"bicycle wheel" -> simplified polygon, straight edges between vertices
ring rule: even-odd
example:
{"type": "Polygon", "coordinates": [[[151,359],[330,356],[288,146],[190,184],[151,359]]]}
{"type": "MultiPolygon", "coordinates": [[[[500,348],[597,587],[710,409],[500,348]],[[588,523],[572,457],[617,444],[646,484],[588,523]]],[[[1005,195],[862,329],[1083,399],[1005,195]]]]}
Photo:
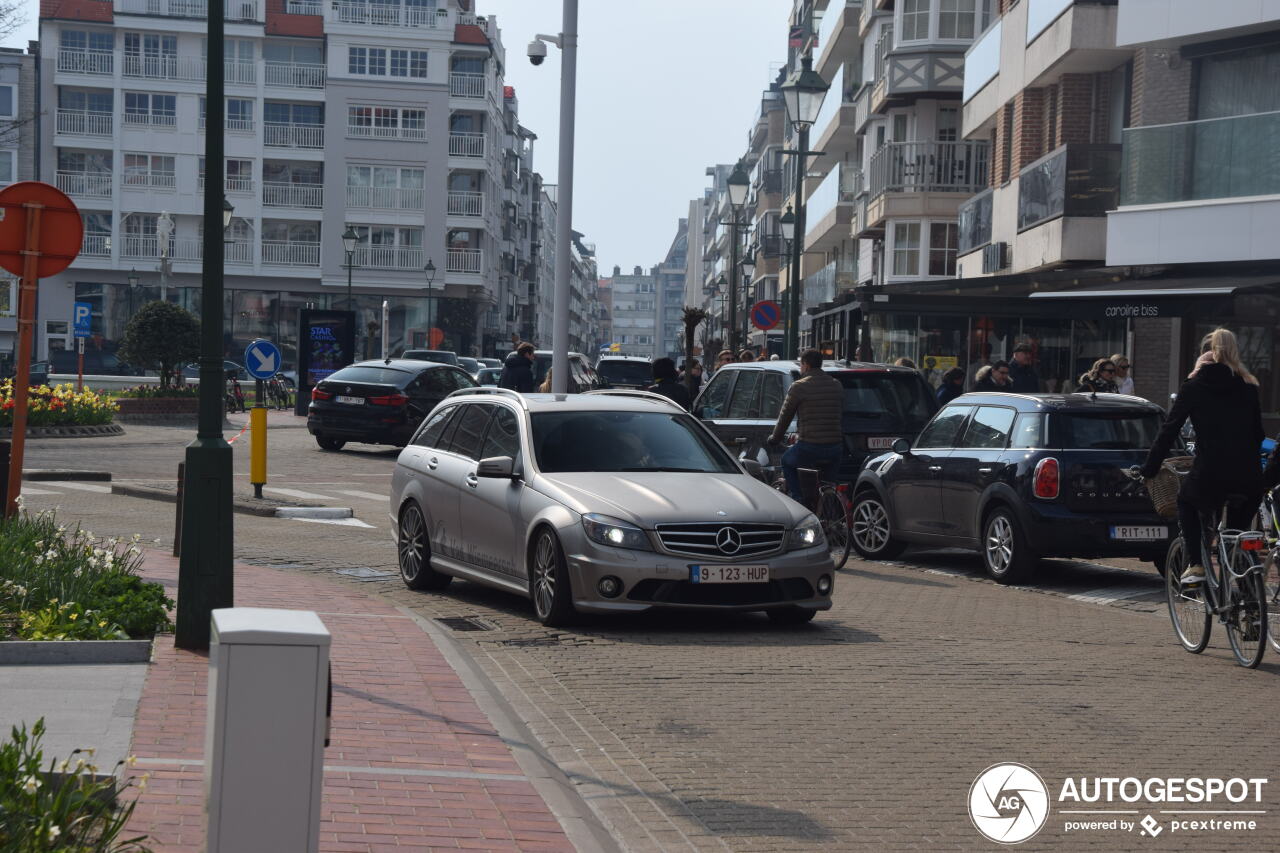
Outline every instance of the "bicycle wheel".
{"type": "Polygon", "coordinates": [[[851,518],[848,506],[832,486],[824,486],[819,491],[816,514],[820,522],[833,561],[834,571],[843,568],[848,559],[851,547],[851,518]]]}
{"type": "Polygon", "coordinates": [[[1203,584],[1190,590],[1183,590],[1180,578],[1188,563],[1184,540],[1179,536],[1171,545],[1166,560],[1165,580],[1168,609],[1174,630],[1183,647],[1193,653],[1201,653],[1207,645],[1210,635],[1211,615],[1203,600],[1203,584]]]}
{"type": "Polygon", "coordinates": [[[1274,650],[1280,654],[1280,554],[1273,552],[1267,560],[1263,577],[1263,584],[1267,607],[1267,628],[1270,642],[1274,650]]]}
{"type": "Polygon", "coordinates": [[[1256,668],[1263,657],[1267,643],[1267,610],[1261,569],[1236,576],[1229,573],[1225,586],[1224,595],[1229,603],[1225,624],[1229,642],[1239,664],[1247,668],[1256,668]]]}

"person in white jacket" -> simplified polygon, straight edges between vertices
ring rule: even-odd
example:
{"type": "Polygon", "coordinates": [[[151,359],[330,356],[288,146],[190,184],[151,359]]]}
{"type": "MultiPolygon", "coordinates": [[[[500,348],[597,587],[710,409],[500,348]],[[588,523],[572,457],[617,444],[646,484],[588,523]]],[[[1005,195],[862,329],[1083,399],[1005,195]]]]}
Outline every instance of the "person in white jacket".
{"type": "Polygon", "coordinates": [[[1111,356],[1111,360],[1114,364],[1116,368],[1116,373],[1114,379],[1118,386],[1118,393],[1130,395],[1134,395],[1134,381],[1130,373],[1131,363],[1128,357],[1121,354],[1116,354],[1111,356]]]}

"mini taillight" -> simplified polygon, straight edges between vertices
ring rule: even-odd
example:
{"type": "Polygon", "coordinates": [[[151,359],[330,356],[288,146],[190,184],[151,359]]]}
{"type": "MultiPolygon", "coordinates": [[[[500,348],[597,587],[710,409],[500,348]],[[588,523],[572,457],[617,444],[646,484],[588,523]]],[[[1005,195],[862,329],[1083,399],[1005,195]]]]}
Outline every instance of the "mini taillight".
{"type": "Polygon", "coordinates": [[[322,390],[318,387],[314,387],[312,391],[311,400],[325,400],[332,399],[333,395],[330,393],[322,390]]]}
{"type": "Polygon", "coordinates": [[[1033,492],[1036,497],[1044,499],[1054,499],[1058,497],[1060,485],[1059,464],[1056,458],[1047,457],[1040,460],[1034,471],[1034,479],[1033,492]]]}
{"type": "Polygon", "coordinates": [[[1238,540],[1238,546],[1241,550],[1248,551],[1260,551],[1265,550],[1266,545],[1264,537],[1259,535],[1241,535],[1238,540]]]}
{"type": "Polygon", "coordinates": [[[410,398],[401,394],[392,394],[388,395],[368,398],[368,403],[372,405],[387,406],[400,406],[406,404],[410,398]]]}

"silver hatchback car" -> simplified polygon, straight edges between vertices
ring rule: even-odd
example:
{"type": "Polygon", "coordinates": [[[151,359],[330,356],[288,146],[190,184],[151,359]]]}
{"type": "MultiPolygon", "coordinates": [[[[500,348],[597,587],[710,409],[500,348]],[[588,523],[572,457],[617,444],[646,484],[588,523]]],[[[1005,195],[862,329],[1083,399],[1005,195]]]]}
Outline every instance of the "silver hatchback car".
{"type": "Polygon", "coordinates": [[[391,505],[402,579],[412,589],[441,590],[456,576],[530,597],[539,620],[548,625],[566,624],[578,613],[634,612],[658,608],[764,611],[778,623],[803,623],[830,606],[834,571],[819,523],[808,510],[746,473],[701,423],[665,397],[638,391],[601,391],[575,395],[521,395],[505,389],[475,388],[454,392],[431,413],[399,456],[393,477],[391,505]]]}

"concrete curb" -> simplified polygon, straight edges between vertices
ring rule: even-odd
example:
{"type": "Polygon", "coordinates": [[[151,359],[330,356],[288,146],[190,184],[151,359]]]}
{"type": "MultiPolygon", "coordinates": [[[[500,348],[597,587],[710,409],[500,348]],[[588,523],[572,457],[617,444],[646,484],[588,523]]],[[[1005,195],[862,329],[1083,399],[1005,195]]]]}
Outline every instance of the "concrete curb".
{"type": "MultiPolygon", "coordinates": [[[[143,485],[112,482],[111,493],[144,499],[175,503],[177,499],[176,490],[171,490],[143,485]]],[[[233,497],[233,512],[268,517],[276,517],[279,509],[287,509],[274,502],[264,503],[248,498],[233,497]]],[[[308,508],[300,507],[298,509],[329,509],[318,507],[308,508]]],[[[350,509],[346,508],[348,515],[339,517],[350,517],[350,509]]]]}
{"type": "Polygon", "coordinates": [[[86,471],[70,469],[25,469],[23,473],[23,480],[30,481],[112,481],[112,473],[107,471],[86,471]]]}
{"type": "Polygon", "coordinates": [[[306,519],[344,519],[353,517],[353,510],[348,507],[277,507],[274,513],[275,517],[281,518],[306,519]]]}
{"type": "MultiPolygon", "coordinates": [[[[123,427],[116,423],[104,425],[78,425],[39,427],[28,427],[26,434],[27,439],[95,437],[116,436],[125,434],[123,427]]],[[[0,431],[0,439],[10,439],[12,430],[8,427],[2,427],[0,431]]]]}
{"type": "Polygon", "coordinates": [[[0,665],[103,664],[144,663],[151,661],[152,640],[98,640],[30,641],[16,640],[12,641],[0,641],[0,665]]]}

